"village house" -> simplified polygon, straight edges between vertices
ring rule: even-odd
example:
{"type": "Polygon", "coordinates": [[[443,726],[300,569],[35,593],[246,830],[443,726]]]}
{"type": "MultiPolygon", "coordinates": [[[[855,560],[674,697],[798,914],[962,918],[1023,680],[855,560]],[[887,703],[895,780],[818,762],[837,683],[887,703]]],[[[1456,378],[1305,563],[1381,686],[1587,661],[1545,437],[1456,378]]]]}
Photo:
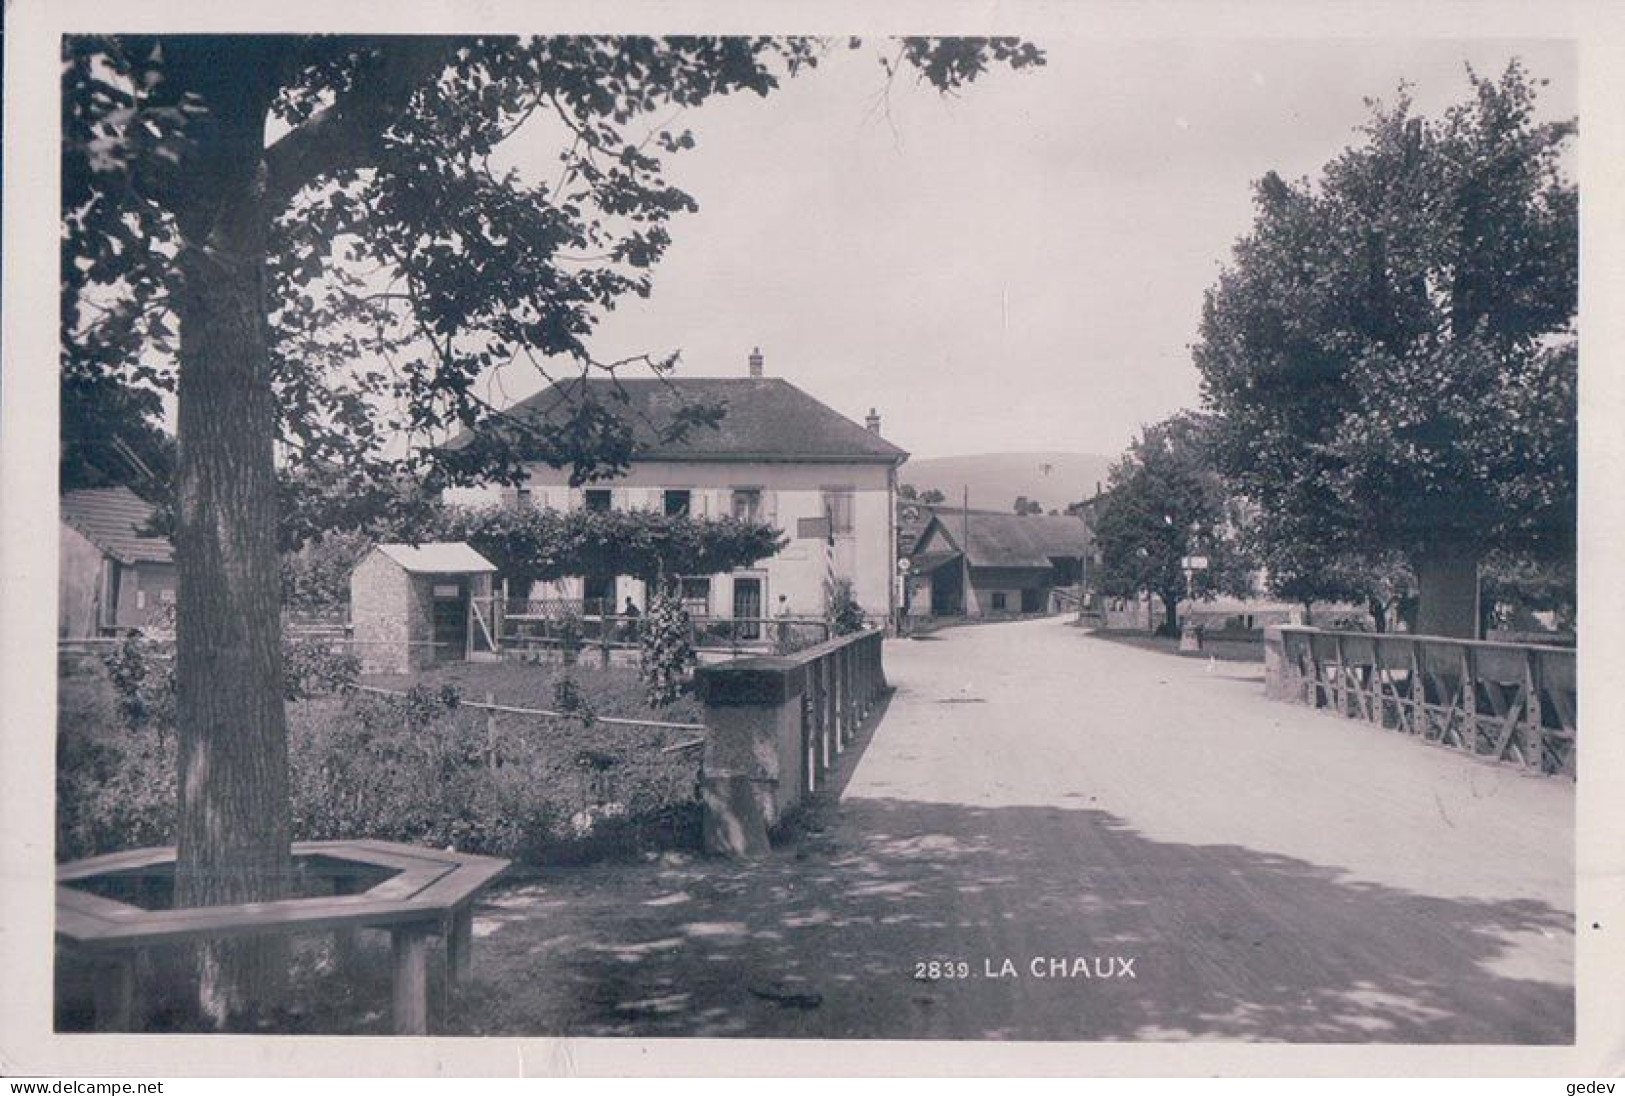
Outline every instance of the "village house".
{"type": "Polygon", "coordinates": [[[60,499],[58,630],[61,638],[90,638],[129,630],[166,627],[176,591],[176,572],[171,541],[147,532],[156,509],[124,486],[69,490],[60,499]]]}
{"type": "Polygon", "coordinates": [[[1088,523],[1077,517],[940,509],[934,509],[909,558],[908,614],[912,617],[955,616],[981,617],[1055,612],[1055,592],[1082,593],[1092,544],[1088,523]]]}
{"type": "MultiPolygon", "coordinates": [[[[510,417],[557,415],[587,395],[631,424],[635,443],[628,471],[613,480],[571,487],[568,472],[534,460],[522,486],[488,490],[471,500],[498,498],[506,506],[558,509],[651,510],[704,518],[728,515],[768,523],[782,530],[789,542],[777,555],[726,574],[680,576],[681,593],[691,616],[734,619],[823,615],[829,577],[850,581],[855,599],[873,620],[893,620],[897,603],[897,554],[894,505],[898,468],[909,454],[881,436],[879,416],[871,409],[866,425],[857,424],[783,379],[763,376],[763,356],[754,352],[747,376],[571,380],[545,389],[508,409],[510,417]],[[698,426],[676,442],[662,436],[679,407],[718,404],[726,411],[716,427],[698,426]]],[[[629,599],[641,609],[648,595],[641,581],[625,575],[586,575],[507,592],[510,598],[559,599],[580,604],[584,613],[619,612],[629,599]]]]}

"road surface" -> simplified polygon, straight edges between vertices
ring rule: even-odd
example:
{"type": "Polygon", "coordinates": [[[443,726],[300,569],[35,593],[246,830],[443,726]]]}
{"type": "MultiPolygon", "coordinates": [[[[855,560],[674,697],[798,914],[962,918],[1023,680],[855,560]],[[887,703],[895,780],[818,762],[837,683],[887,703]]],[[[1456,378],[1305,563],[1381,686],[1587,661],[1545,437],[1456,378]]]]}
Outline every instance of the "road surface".
{"type": "Polygon", "coordinates": [[[839,799],[826,802],[811,833],[762,864],[746,866],[673,858],[655,865],[558,871],[497,894],[475,925],[478,992],[465,1002],[458,1030],[497,1034],[678,1035],[856,1038],[1163,1039],[1515,1043],[1562,1043],[1572,1040],[1573,784],[1469,760],[1391,732],[1263,698],[1259,666],[1179,658],[1095,638],[1059,620],[948,629],[928,639],[888,642],[884,658],[896,695],[844,762],[839,799]]]}

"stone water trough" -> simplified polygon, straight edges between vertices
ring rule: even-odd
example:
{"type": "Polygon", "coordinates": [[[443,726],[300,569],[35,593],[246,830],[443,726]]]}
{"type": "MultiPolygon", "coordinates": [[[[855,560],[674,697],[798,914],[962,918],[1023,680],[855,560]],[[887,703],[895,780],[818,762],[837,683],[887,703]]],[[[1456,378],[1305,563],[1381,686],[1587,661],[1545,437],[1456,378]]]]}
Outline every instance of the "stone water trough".
{"type": "Polygon", "coordinates": [[[334,932],[343,944],[352,940],[355,929],[385,929],[392,935],[394,1024],[397,1035],[423,1035],[428,1029],[428,944],[436,935],[444,940],[449,982],[467,980],[472,942],[472,908],[477,895],[509,867],[506,860],[379,841],[300,841],[291,849],[306,895],[277,901],[173,909],[174,847],[137,849],[63,864],[57,868],[56,938],[103,967],[96,981],[95,1023],[99,1030],[130,1031],[137,1016],[137,963],[143,948],[241,936],[334,932]]]}

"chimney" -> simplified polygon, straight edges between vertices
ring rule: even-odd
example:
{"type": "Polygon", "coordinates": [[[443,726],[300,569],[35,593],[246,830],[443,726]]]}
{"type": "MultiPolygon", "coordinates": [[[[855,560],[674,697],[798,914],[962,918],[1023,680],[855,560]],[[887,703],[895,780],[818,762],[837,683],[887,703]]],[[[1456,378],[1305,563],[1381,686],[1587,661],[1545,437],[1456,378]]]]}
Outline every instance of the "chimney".
{"type": "Polygon", "coordinates": [[[865,421],[868,430],[879,435],[881,427],[881,420],[875,408],[871,407],[865,421]]]}
{"type": "Polygon", "coordinates": [[[759,378],[763,376],[763,357],[758,346],[752,352],[749,356],[749,376],[753,378],[759,378]]]}

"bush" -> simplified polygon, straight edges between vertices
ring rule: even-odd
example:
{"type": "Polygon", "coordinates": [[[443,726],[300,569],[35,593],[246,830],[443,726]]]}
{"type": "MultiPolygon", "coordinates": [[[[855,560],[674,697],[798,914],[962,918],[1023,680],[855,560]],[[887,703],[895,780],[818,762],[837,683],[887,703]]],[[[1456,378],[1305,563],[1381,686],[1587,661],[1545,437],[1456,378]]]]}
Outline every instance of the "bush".
{"type": "Polygon", "coordinates": [[[57,742],[57,858],[70,860],[125,848],[174,843],[177,763],[174,735],[151,727],[125,728],[121,733],[97,735],[87,727],[61,726],[57,742]]]}
{"type": "Polygon", "coordinates": [[[658,591],[651,597],[641,637],[640,675],[645,687],[647,701],[651,707],[660,708],[670,704],[679,697],[697,658],[690,639],[690,621],[681,599],[669,591],[658,591]]]}
{"type": "Polygon", "coordinates": [[[417,688],[404,699],[356,697],[303,704],[291,729],[291,768],[296,835],[300,840],[373,837],[502,856],[533,863],[566,861],[667,843],[683,829],[672,822],[694,809],[694,772],[660,753],[657,731],[592,723],[582,708],[574,718],[546,721],[455,707],[455,697],[417,688]]]}
{"type": "Polygon", "coordinates": [[[173,656],[153,643],[132,633],[123,637],[102,661],[115,693],[118,716],[129,729],[140,729],[150,727],[173,728],[175,715],[175,682],[173,656]]]}
{"type": "MultiPolygon", "coordinates": [[[[290,804],[296,840],[374,838],[502,856],[530,863],[578,862],[656,847],[697,847],[699,830],[693,754],[662,754],[672,732],[601,722],[598,711],[635,715],[645,709],[635,704],[624,710],[596,675],[584,684],[565,677],[551,686],[552,707],[571,713],[567,718],[543,719],[464,708],[456,685],[418,686],[399,699],[348,692],[288,704],[290,804]]],[[[174,841],[177,761],[173,729],[146,710],[139,723],[114,712],[124,697],[109,686],[113,667],[65,682],[58,742],[58,858],[67,859],[174,841]]],[[[151,649],[124,652],[117,666],[127,688],[151,688],[157,678],[151,649]]],[[[518,702],[546,706],[549,694],[538,695],[518,702]]]]}
{"type": "Polygon", "coordinates": [[[832,590],[826,614],[833,635],[837,636],[851,634],[862,630],[866,625],[866,613],[854,596],[851,580],[839,579],[832,590]]]}
{"type": "Polygon", "coordinates": [[[334,649],[333,645],[313,640],[286,641],[284,647],[284,695],[286,700],[298,700],[342,692],[354,686],[360,674],[360,660],[349,652],[334,649]]]}

